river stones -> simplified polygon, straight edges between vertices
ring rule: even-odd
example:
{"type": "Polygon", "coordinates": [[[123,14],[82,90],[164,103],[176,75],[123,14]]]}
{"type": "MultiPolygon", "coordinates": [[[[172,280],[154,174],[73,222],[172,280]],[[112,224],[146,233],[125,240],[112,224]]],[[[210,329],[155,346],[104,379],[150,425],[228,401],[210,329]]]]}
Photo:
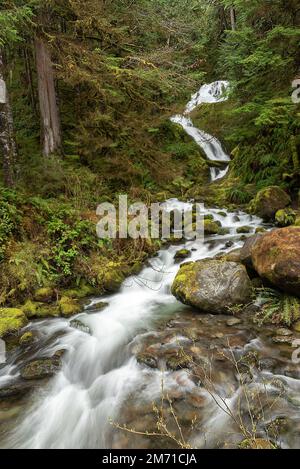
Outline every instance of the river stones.
{"type": "Polygon", "coordinates": [[[177,260],[185,259],[191,256],[191,251],[187,249],[181,249],[175,253],[174,259],[177,260]]]}
{"type": "Polygon", "coordinates": [[[91,334],[90,328],[81,321],[79,320],[73,320],[69,322],[71,327],[80,331],[87,334],[91,334]]]}
{"type": "Polygon", "coordinates": [[[259,191],[255,198],[250,204],[250,211],[255,214],[267,221],[274,220],[275,215],[277,211],[286,208],[291,202],[291,200],[289,196],[284,190],[277,186],[271,186],[266,188],[259,191]]]}
{"type": "Polygon", "coordinates": [[[250,226],[243,226],[238,228],[236,229],[238,230],[236,230],[238,234],[246,234],[251,233],[252,229],[250,226]]]}
{"type": "Polygon", "coordinates": [[[268,280],[271,284],[280,289],[297,296],[300,296],[300,227],[288,227],[286,228],[278,229],[265,234],[257,241],[252,249],[252,259],[253,265],[258,274],[264,279],[268,280]]]}
{"type": "Polygon", "coordinates": [[[30,384],[27,385],[23,382],[19,382],[17,383],[12,384],[0,388],[0,402],[9,399],[17,399],[22,397],[32,390],[32,385],[30,384]]]}
{"type": "Polygon", "coordinates": [[[94,303],[87,306],[85,309],[86,312],[99,312],[109,306],[109,303],[107,302],[100,301],[95,303],[94,303]]]}
{"type": "Polygon", "coordinates": [[[180,301],[185,304],[196,307],[204,312],[215,314],[230,314],[230,309],[238,305],[246,304],[250,301],[252,293],[252,285],[244,266],[237,263],[218,260],[205,259],[192,263],[187,263],[181,266],[172,286],[172,294],[180,301]]]}
{"type": "Polygon", "coordinates": [[[22,378],[25,380],[38,380],[51,377],[60,370],[62,365],[61,358],[63,351],[57,351],[53,356],[53,357],[34,360],[28,363],[22,368],[20,373],[22,378]]]}
{"type": "Polygon", "coordinates": [[[35,340],[35,337],[33,333],[29,331],[27,331],[20,337],[19,344],[23,347],[27,347],[27,346],[32,344],[35,340]]]}
{"type": "Polygon", "coordinates": [[[209,219],[205,219],[204,222],[204,234],[207,235],[214,235],[219,234],[221,228],[221,224],[217,222],[213,221],[209,219]]]}

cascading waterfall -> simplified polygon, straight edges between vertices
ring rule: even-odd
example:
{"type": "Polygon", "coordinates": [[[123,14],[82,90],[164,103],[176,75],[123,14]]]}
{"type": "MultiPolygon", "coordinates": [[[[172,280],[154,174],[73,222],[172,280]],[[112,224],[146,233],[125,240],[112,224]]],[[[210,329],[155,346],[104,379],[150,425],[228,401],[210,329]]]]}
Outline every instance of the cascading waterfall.
{"type": "Polygon", "coordinates": [[[226,165],[230,160],[230,158],[224,151],[220,142],[216,138],[197,128],[193,124],[192,120],[187,116],[193,112],[193,110],[202,104],[207,103],[219,103],[227,100],[226,92],[229,90],[229,82],[225,81],[218,81],[209,85],[205,84],[200,89],[195,95],[193,95],[185,110],[184,115],[177,115],[171,118],[171,121],[180,125],[195,141],[203,150],[208,160],[219,163],[221,162],[225,163],[225,167],[221,169],[218,167],[213,167],[210,169],[211,177],[211,181],[213,182],[224,177],[228,171],[228,165],[226,165]]]}
{"type": "MultiPolygon", "coordinates": [[[[20,421],[10,426],[8,435],[0,443],[1,447],[29,448],[118,448],[120,443],[115,441],[115,430],[110,421],[118,422],[130,395],[144,408],[160,397],[162,372],[139,364],[133,351],[140,339],[148,334],[155,334],[157,323],[167,321],[184,308],[170,293],[170,287],[179,267],[174,258],[176,251],[184,247],[191,251],[190,261],[214,256],[242,246],[243,242],[238,233],[240,227],[247,225],[251,235],[261,223],[261,219],[239,212],[231,213],[226,210],[206,209],[206,215],[211,215],[228,230],[228,234],[208,237],[205,242],[191,241],[163,249],[147,264],[139,275],[127,279],[118,293],[107,297],[108,305],[104,310],[91,312],[86,310],[76,318],[88,327],[90,334],[70,327],[70,321],[62,319],[34,322],[29,327],[45,340],[43,348],[39,348],[31,358],[52,356],[58,350],[66,350],[61,371],[46,385],[42,386],[30,399],[20,421]]],[[[220,394],[225,396],[219,407],[216,397],[192,381],[186,370],[163,371],[164,389],[168,392],[195,393],[196,397],[206,398],[206,406],[202,411],[204,421],[205,438],[195,430],[191,437],[191,443],[197,447],[215,447],[225,432],[230,432],[232,423],[226,412],[220,408],[225,404],[230,408],[234,406],[242,392],[240,388],[233,392],[231,379],[224,374],[220,394]]],[[[223,151],[220,143],[214,138],[195,128],[186,116],[176,116],[172,121],[180,123],[204,150],[209,158],[227,162],[229,158],[223,151]]],[[[225,99],[221,94],[228,85],[225,81],[203,86],[187,106],[187,113],[202,102],[215,102],[225,99]]],[[[18,351],[0,371],[0,387],[14,383],[19,375],[18,351]]],[[[192,203],[185,203],[174,199],[165,202],[165,209],[191,210],[192,203]]],[[[293,380],[292,390],[299,395],[300,381],[293,380]]],[[[286,387],[290,386],[290,378],[285,377],[286,387]]],[[[90,304],[96,304],[100,298],[93,298],[90,304]]],[[[176,340],[185,341],[185,337],[178,336],[176,340]]],[[[215,173],[215,180],[222,175],[215,173]]]]}

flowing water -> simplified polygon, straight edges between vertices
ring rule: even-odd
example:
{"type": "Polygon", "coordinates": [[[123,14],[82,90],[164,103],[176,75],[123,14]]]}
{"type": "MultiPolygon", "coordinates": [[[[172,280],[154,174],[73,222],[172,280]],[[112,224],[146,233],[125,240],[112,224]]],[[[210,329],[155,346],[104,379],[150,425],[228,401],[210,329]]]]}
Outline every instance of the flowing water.
{"type": "MultiPolygon", "coordinates": [[[[180,434],[194,447],[222,447],[235,444],[243,438],[234,415],[244,416],[249,421],[249,405],[254,414],[259,406],[264,414],[264,424],[258,427],[258,434],[265,437],[267,423],[271,433],[279,421],[288,427],[283,436],[271,436],[284,447],[299,446],[300,424],[299,410],[300,400],[300,373],[290,360],[290,347],[285,343],[274,346],[269,328],[258,332],[249,320],[246,312],[240,323],[230,325],[226,316],[202,315],[180,304],[170,293],[170,287],[180,265],[174,259],[176,251],[184,247],[191,251],[191,260],[212,257],[242,246],[243,242],[237,232],[238,228],[247,225],[252,234],[262,222],[258,218],[239,212],[231,213],[213,208],[205,210],[230,231],[225,236],[209,236],[204,242],[192,241],[163,248],[157,256],[150,260],[139,275],[127,279],[118,293],[107,297],[108,306],[100,311],[87,309],[76,318],[89,328],[90,334],[71,327],[69,320],[57,319],[34,322],[27,327],[38,335],[39,343],[28,351],[15,350],[8,355],[8,361],[0,370],[0,390],[17,382],[20,378],[20,368],[25,362],[38,357],[50,357],[59,350],[65,350],[62,369],[51,381],[41,383],[34,392],[9,404],[0,402],[0,445],[4,447],[25,448],[139,448],[176,447],[177,443],[167,438],[157,438],[128,432],[116,427],[126,425],[140,432],[155,431],[156,413],[152,405],[161,405],[166,413],[167,423],[175,433],[179,431],[174,422],[169,401],[161,403],[161,395],[167,393],[180,422],[180,434]],[[230,359],[221,354],[233,350],[239,356],[259,354],[259,367],[245,368],[245,386],[241,386],[240,373],[230,359]],[[183,349],[194,357],[195,363],[180,367],[175,362],[183,349]],[[203,377],[203,369],[210,371],[203,377]]],[[[191,100],[197,106],[205,96],[213,102],[220,100],[225,83],[208,85],[191,100]]],[[[210,142],[199,140],[208,155],[228,160],[217,140],[210,137],[210,142]]],[[[168,209],[186,210],[191,208],[192,203],[185,203],[174,199],[164,203],[168,209]]],[[[205,134],[186,123],[184,116],[173,118],[192,131],[195,139],[202,139],[205,134]]],[[[91,304],[97,304],[100,298],[92,298],[91,304]]],[[[187,113],[193,107],[189,103],[187,113]]]]}
{"type": "Polygon", "coordinates": [[[215,181],[224,177],[228,171],[228,165],[226,165],[230,160],[230,157],[224,151],[220,142],[214,137],[199,129],[194,126],[192,121],[188,116],[195,108],[205,103],[217,103],[225,101],[227,98],[226,93],[229,88],[229,83],[225,81],[218,81],[208,85],[203,85],[197,93],[193,95],[185,110],[184,115],[177,115],[171,118],[172,122],[181,125],[188,135],[192,137],[195,141],[203,150],[209,161],[219,163],[221,162],[226,163],[224,168],[212,167],[210,171],[211,173],[211,180],[215,181]]]}

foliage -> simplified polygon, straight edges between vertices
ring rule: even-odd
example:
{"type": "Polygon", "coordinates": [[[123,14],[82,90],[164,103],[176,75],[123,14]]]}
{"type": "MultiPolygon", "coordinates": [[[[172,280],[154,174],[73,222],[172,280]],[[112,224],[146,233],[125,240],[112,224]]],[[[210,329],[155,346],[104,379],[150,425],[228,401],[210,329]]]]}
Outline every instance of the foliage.
{"type": "Polygon", "coordinates": [[[292,0],[288,2],[280,0],[271,3],[266,0],[249,2],[242,0],[231,2],[225,0],[221,2],[227,7],[232,5],[237,9],[237,31],[227,31],[225,39],[220,49],[219,60],[219,68],[232,83],[232,97],[235,101],[235,106],[227,116],[231,123],[231,127],[226,136],[233,148],[237,147],[234,154],[233,173],[240,178],[243,183],[256,183],[259,188],[274,184],[289,184],[292,190],[299,182],[295,169],[295,154],[299,153],[299,142],[294,143],[300,128],[299,107],[291,102],[291,84],[297,72],[297,64],[299,60],[300,20],[297,6],[298,2],[292,0]]]}
{"type": "Polygon", "coordinates": [[[261,324],[267,323],[278,324],[289,326],[300,319],[300,302],[299,298],[268,288],[265,288],[260,291],[259,301],[262,306],[262,310],[257,314],[257,321],[261,324]]]}
{"type": "Polygon", "coordinates": [[[14,193],[10,191],[5,190],[0,193],[0,262],[4,260],[6,245],[8,241],[12,234],[16,232],[17,227],[20,220],[20,214],[16,207],[14,203],[15,197],[16,197],[14,193]]]}

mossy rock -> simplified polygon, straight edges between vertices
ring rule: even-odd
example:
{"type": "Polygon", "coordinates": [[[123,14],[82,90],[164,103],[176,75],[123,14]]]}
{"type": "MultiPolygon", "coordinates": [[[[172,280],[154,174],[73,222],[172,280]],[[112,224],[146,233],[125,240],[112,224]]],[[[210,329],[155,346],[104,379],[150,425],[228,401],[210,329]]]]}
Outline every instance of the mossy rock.
{"type": "Polygon", "coordinates": [[[204,220],[204,234],[207,235],[215,235],[219,234],[220,230],[220,226],[217,222],[209,220],[205,219],[207,220],[204,220]]]}
{"type": "Polygon", "coordinates": [[[11,334],[15,334],[20,332],[22,328],[28,324],[28,320],[24,313],[21,309],[13,308],[0,308],[0,338],[6,337],[11,334]]]}
{"type": "Polygon", "coordinates": [[[296,213],[293,209],[289,208],[285,208],[287,209],[282,209],[277,211],[275,216],[275,220],[279,227],[286,227],[294,224],[296,220],[296,213]]]}
{"type": "Polygon", "coordinates": [[[34,294],[34,297],[35,301],[45,303],[51,303],[55,298],[55,290],[49,287],[39,288],[34,294]]]}
{"type": "Polygon", "coordinates": [[[30,319],[41,319],[51,317],[59,317],[60,315],[60,310],[57,304],[58,303],[48,304],[43,303],[39,302],[35,302],[30,300],[28,300],[21,308],[25,315],[30,319]]]}
{"type": "Polygon", "coordinates": [[[87,306],[85,310],[87,312],[99,312],[104,309],[108,307],[109,305],[109,303],[101,301],[87,306]]]}
{"type": "Polygon", "coordinates": [[[21,370],[21,377],[25,380],[37,380],[51,377],[60,370],[61,366],[61,359],[56,355],[50,358],[45,358],[33,361],[24,366],[21,370]]]}
{"type": "Polygon", "coordinates": [[[268,221],[274,219],[277,211],[285,208],[291,203],[291,199],[287,193],[284,190],[277,186],[271,186],[261,190],[251,202],[249,206],[250,212],[255,214],[268,221]]]}
{"type": "Polygon", "coordinates": [[[72,288],[65,290],[62,291],[61,294],[64,297],[68,297],[74,299],[83,299],[87,297],[97,293],[96,289],[90,285],[86,284],[85,284],[76,288],[72,288]]]}
{"type": "Polygon", "coordinates": [[[191,251],[187,249],[181,249],[175,253],[174,259],[177,260],[185,259],[191,256],[191,251]]]}
{"type": "Polygon", "coordinates": [[[82,308],[80,305],[77,300],[67,297],[62,297],[58,304],[59,304],[59,309],[62,316],[67,317],[73,316],[78,314],[82,312],[82,308]]]}
{"type": "Polygon", "coordinates": [[[205,215],[204,216],[204,220],[207,220],[214,221],[214,216],[211,214],[207,214],[205,215]]]}
{"type": "Polygon", "coordinates": [[[21,337],[19,341],[19,344],[22,346],[27,346],[33,343],[34,341],[34,334],[32,332],[28,331],[29,332],[25,332],[21,337]]]}
{"type": "Polygon", "coordinates": [[[219,229],[218,235],[225,236],[229,234],[230,234],[230,229],[228,228],[223,228],[223,227],[219,229]]]}
{"type": "Polygon", "coordinates": [[[238,230],[236,230],[238,234],[246,234],[251,233],[252,229],[250,226],[243,226],[238,228],[236,229],[238,230]]]}
{"type": "Polygon", "coordinates": [[[70,327],[71,327],[80,331],[87,334],[91,334],[91,332],[90,328],[81,321],[76,319],[70,321],[70,327]]]}
{"type": "Polygon", "coordinates": [[[253,288],[250,280],[247,274],[245,267],[235,262],[228,262],[223,260],[205,259],[200,261],[187,263],[182,265],[172,285],[172,294],[180,301],[185,304],[196,307],[204,312],[215,314],[230,314],[233,307],[247,304],[250,300],[253,292],[253,288]]]}
{"type": "Polygon", "coordinates": [[[122,284],[125,279],[124,269],[122,264],[115,262],[109,262],[106,266],[102,268],[97,277],[99,286],[105,290],[105,291],[113,293],[119,290],[122,284]]]}

